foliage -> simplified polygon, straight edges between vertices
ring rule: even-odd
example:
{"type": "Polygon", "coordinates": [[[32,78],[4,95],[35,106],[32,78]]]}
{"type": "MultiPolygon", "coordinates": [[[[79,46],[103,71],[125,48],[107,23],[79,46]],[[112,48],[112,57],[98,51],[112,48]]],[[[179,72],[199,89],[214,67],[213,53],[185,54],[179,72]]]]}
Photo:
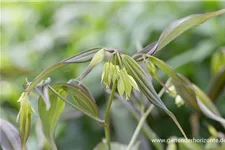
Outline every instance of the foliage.
{"type": "MultiPolygon", "coordinates": [[[[191,62],[196,64],[208,58],[214,49],[219,49],[224,42],[221,38],[216,42],[211,39],[211,47],[205,48],[206,42],[200,42],[199,49],[197,45],[197,55],[188,60],[182,59],[191,55],[195,50],[191,50],[182,53],[177,49],[168,51],[164,54],[169,54],[167,58],[176,54],[177,56],[168,61],[164,62],[163,49],[167,48],[169,49],[174,47],[173,43],[169,44],[180,35],[187,30],[204,22],[213,17],[219,16],[219,21],[224,16],[225,10],[221,9],[210,13],[192,15],[179,20],[175,21],[164,30],[159,37],[159,40],[147,46],[141,50],[135,53],[134,55],[130,52],[107,47],[119,47],[122,49],[134,48],[134,41],[126,45],[114,45],[114,42],[119,44],[121,40],[116,39],[115,31],[111,28],[107,28],[107,22],[101,20],[95,24],[96,30],[87,30],[88,26],[80,27],[72,27],[70,21],[77,17],[72,15],[61,22],[60,21],[51,26],[49,21],[44,20],[43,28],[47,28],[39,37],[21,45],[14,47],[17,49],[21,47],[26,49],[28,45],[42,56],[42,62],[36,65],[25,62],[22,64],[36,67],[50,65],[48,68],[43,71],[30,82],[28,80],[24,85],[25,89],[19,100],[21,106],[9,99],[5,93],[1,106],[4,110],[4,114],[3,119],[10,120],[7,110],[15,109],[19,109],[21,149],[26,149],[26,144],[29,134],[31,138],[35,135],[33,129],[35,125],[39,129],[38,124],[33,123],[40,117],[43,132],[46,139],[40,142],[39,149],[80,149],[72,144],[66,146],[65,141],[63,142],[63,138],[69,124],[73,124],[71,120],[79,121],[73,117],[66,123],[63,119],[70,114],[82,112],[91,118],[83,121],[86,131],[89,127],[94,133],[86,133],[78,128],[76,135],[89,136],[89,141],[83,139],[81,143],[89,143],[79,148],[84,149],[118,149],[119,146],[122,149],[148,149],[149,143],[156,149],[163,149],[165,145],[148,142],[145,144],[146,138],[150,141],[158,136],[167,138],[172,135],[181,136],[181,134],[186,138],[194,137],[200,133],[196,125],[206,126],[198,123],[199,115],[203,114],[212,120],[204,119],[205,124],[217,124],[211,120],[219,121],[222,126],[218,125],[212,125],[223,133],[225,124],[223,117],[224,113],[214,102],[223,89],[224,84],[217,85],[216,83],[224,81],[224,64],[219,62],[220,57],[214,55],[212,61],[212,70],[214,77],[206,93],[201,90],[203,80],[201,80],[202,73],[194,71],[195,66],[191,67],[189,73],[184,69],[180,68],[180,74],[176,73],[173,68],[177,68],[191,62]],[[110,116],[111,106],[119,100],[120,100],[139,123],[132,137],[125,139],[127,141],[124,145],[115,134],[111,130],[117,122],[117,118],[110,121],[110,116]],[[172,99],[165,96],[161,98],[165,91],[171,95],[171,88],[164,82],[165,76],[155,66],[162,70],[171,78],[170,86],[174,86],[175,93],[172,96],[177,99],[178,95],[193,111],[188,113],[191,116],[197,116],[197,122],[194,121],[190,123],[194,131],[192,136],[190,130],[182,126],[188,122],[177,117],[176,110],[181,111],[181,115],[186,114],[189,109],[185,107],[186,112],[173,107],[174,102],[170,103],[164,99],[172,99]],[[97,37],[105,39],[102,35],[115,37],[111,40],[103,42],[104,47],[100,47],[87,50],[51,65],[52,59],[65,55],[63,49],[70,49],[66,55],[69,55],[78,49],[88,47],[95,46],[102,43],[96,40],[97,37]],[[175,123],[182,134],[177,133],[173,130],[163,133],[157,132],[165,127],[157,127],[157,119],[163,118],[163,114],[160,110],[161,108],[175,123]],[[106,140],[97,145],[102,137],[102,127],[91,122],[86,125],[86,121],[92,118],[104,127],[106,140]],[[109,95],[108,102],[102,95],[103,87],[99,85],[101,69],[103,70],[102,77],[102,81],[105,85],[106,91],[109,95]],[[160,116],[153,116],[153,123],[148,123],[147,118],[155,105],[159,110],[153,109],[155,112],[159,112],[160,116]],[[45,38],[46,34],[51,36],[44,40],[47,44],[41,42],[41,47],[34,44],[39,40],[45,38]],[[54,48],[54,42],[60,53],[48,51],[42,53],[42,51],[54,48]],[[73,33],[71,39],[64,39],[71,36],[68,31],[79,28],[79,32],[73,33]],[[195,84],[188,80],[182,74],[188,76],[192,73],[195,84]],[[59,124],[68,126],[56,129],[56,125],[59,120],[59,124]],[[139,133],[142,128],[144,140],[138,137],[139,133]],[[157,94],[159,84],[162,85],[162,90],[157,94]],[[152,76],[160,84],[151,81],[152,76]],[[79,40],[76,44],[72,44],[72,40],[79,40]],[[106,60],[104,67],[99,64],[106,60]],[[88,69],[83,69],[81,74],[79,69],[84,67],[88,69]],[[82,64],[90,61],[88,66],[82,64]],[[101,96],[97,101],[96,96],[101,96]],[[91,129],[90,125],[97,129],[91,129]],[[91,37],[84,37],[88,34],[91,37]],[[180,65],[175,64],[181,61],[180,65]],[[103,106],[106,102],[108,106],[103,106]],[[158,128],[150,129],[154,126],[158,128]],[[51,80],[48,78],[51,74],[51,80]],[[101,119],[104,114],[104,120],[101,119]],[[56,31],[60,31],[56,35],[56,31]],[[89,89],[84,86],[87,85],[89,89]],[[111,141],[118,141],[119,143],[111,141]]],[[[6,80],[17,78],[15,74],[8,76],[11,68],[17,68],[17,73],[24,75],[34,76],[31,70],[24,70],[25,66],[20,67],[14,64],[18,59],[11,59],[6,57],[2,60],[6,65],[6,62],[13,61],[6,66],[1,67],[1,74],[4,78],[3,84],[13,87],[15,82],[12,84],[6,80]]],[[[108,6],[99,12],[107,10],[109,14],[116,12],[116,8],[122,9],[133,7],[140,11],[147,12],[147,7],[141,4],[117,3],[113,6],[101,3],[92,5],[97,7],[104,6],[108,6]]],[[[4,3],[6,13],[10,7],[25,7],[39,10],[44,9],[46,5],[19,4],[4,3]]],[[[11,39],[3,18],[2,26],[3,30],[3,35],[8,35],[3,42],[4,49],[10,49],[10,43],[11,39]]],[[[138,29],[140,35],[145,35],[145,37],[137,36],[135,30],[132,37],[144,44],[143,39],[147,39],[144,29],[138,29]]],[[[96,16],[86,16],[81,13],[77,19],[85,19],[94,25],[96,16]]],[[[127,24],[124,37],[129,37],[127,35],[129,30],[135,29],[135,23],[130,22],[124,18],[127,24]]],[[[20,41],[20,37],[26,39],[28,35],[32,37],[35,33],[18,33],[15,37],[15,41],[20,41]]],[[[204,146],[209,149],[224,146],[212,145],[208,142],[206,145],[194,144],[191,146],[200,148],[204,146]]],[[[61,8],[60,3],[55,3],[51,9],[55,9],[57,13],[68,12],[57,8],[61,8]]],[[[77,4],[73,6],[80,9],[84,8],[88,10],[84,3],[77,4]]],[[[168,149],[176,149],[175,143],[168,143],[168,149]]],[[[215,130],[214,137],[221,138],[220,133],[215,130]]],[[[130,125],[125,122],[120,125],[129,128],[130,125]]],[[[187,145],[179,143],[179,146],[188,149],[187,145]]],[[[193,46],[188,44],[182,47],[186,49],[193,46]]],[[[70,8],[73,4],[67,4],[64,9],[70,8]]],[[[7,135],[10,133],[3,128],[1,130],[7,135]]],[[[7,51],[2,52],[12,57],[7,51]]],[[[68,132],[74,132],[69,127],[68,132]]],[[[217,37],[221,37],[219,31],[217,37]]],[[[223,49],[219,53],[224,54],[223,49]]],[[[134,121],[132,117],[128,120],[134,121]]],[[[187,38],[184,43],[190,40],[187,38]]],[[[18,31],[18,26],[14,28],[18,31]]],[[[23,60],[21,55],[19,60],[23,60]]],[[[18,135],[14,135],[16,136],[18,143],[18,135]]],[[[12,140],[8,143],[14,143],[12,140]]],[[[29,55],[34,56],[31,52],[29,55]]],[[[40,58],[36,57],[35,61],[40,58]]],[[[6,125],[11,126],[8,122],[6,125]]],[[[31,147],[30,143],[27,147],[31,147]]],[[[134,131],[132,128],[130,132],[134,131]]]]}

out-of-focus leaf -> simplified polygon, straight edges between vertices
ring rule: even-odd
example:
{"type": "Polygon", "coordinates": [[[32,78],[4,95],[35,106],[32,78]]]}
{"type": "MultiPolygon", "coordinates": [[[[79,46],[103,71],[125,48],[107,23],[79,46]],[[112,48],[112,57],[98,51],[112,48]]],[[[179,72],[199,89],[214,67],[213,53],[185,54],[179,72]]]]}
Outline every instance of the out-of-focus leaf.
{"type": "Polygon", "coordinates": [[[195,26],[197,26],[203,23],[209,19],[211,18],[222,14],[225,13],[225,9],[223,9],[218,11],[202,14],[197,14],[188,16],[173,22],[173,23],[168,26],[170,27],[168,27],[164,30],[160,36],[156,50],[157,51],[163,48],[164,47],[177,37],[187,30],[195,26]]]}
{"type": "Polygon", "coordinates": [[[162,32],[158,41],[151,44],[146,47],[141,51],[137,53],[133,56],[135,60],[139,61],[143,58],[141,54],[147,54],[151,55],[156,52],[160,50],[180,35],[186,31],[191,28],[199,25],[203,23],[213,17],[215,17],[224,13],[225,13],[225,9],[224,9],[213,12],[211,12],[203,14],[197,14],[191,15],[175,21],[173,22],[162,32]]]}
{"type": "Polygon", "coordinates": [[[151,61],[162,70],[167,73],[167,75],[171,77],[172,78],[172,82],[174,85],[176,89],[178,95],[180,95],[183,100],[193,108],[198,111],[200,110],[208,117],[217,121],[219,121],[225,128],[225,121],[220,115],[217,109],[207,95],[203,92],[196,86],[189,81],[184,77],[178,74],[171,68],[161,60],[155,57],[151,56],[149,56],[150,61],[151,61]]]}
{"type": "MultiPolygon", "coordinates": [[[[112,142],[110,143],[111,145],[111,150],[126,150],[127,147],[128,146],[117,142],[112,142]]],[[[107,145],[104,141],[100,143],[93,149],[96,150],[108,150],[108,146],[107,145]]],[[[139,150],[139,148],[140,142],[136,142],[136,144],[130,149],[133,150],[139,150]]]]}
{"type": "Polygon", "coordinates": [[[46,105],[46,110],[49,110],[51,106],[50,100],[49,97],[48,87],[51,80],[50,78],[45,79],[47,80],[43,80],[35,87],[37,88],[35,88],[40,95],[44,101],[46,105]]]}
{"type": "Polygon", "coordinates": [[[84,113],[92,118],[98,118],[98,110],[97,106],[93,97],[86,87],[84,85],[77,83],[79,82],[73,81],[68,82],[70,83],[61,83],[53,85],[56,86],[63,88],[66,92],[67,90],[67,95],[65,100],[69,100],[69,102],[72,101],[72,104],[75,108],[84,113]]]}
{"type": "Polygon", "coordinates": [[[225,128],[225,119],[221,117],[221,116],[216,107],[205,93],[199,89],[196,85],[193,85],[194,89],[196,93],[196,96],[197,102],[203,113],[210,118],[219,122],[221,122],[221,123],[225,128]]]}
{"type": "Polygon", "coordinates": [[[222,51],[221,49],[221,51],[216,53],[212,56],[211,65],[211,72],[214,74],[212,75],[216,75],[219,71],[221,67],[225,67],[225,50],[222,51]]]}
{"type": "Polygon", "coordinates": [[[5,120],[0,119],[0,148],[1,146],[3,150],[21,150],[21,141],[20,136],[18,131],[12,124],[5,120]]]}
{"type": "Polygon", "coordinates": [[[181,140],[184,142],[178,142],[178,146],[180,150],[203,150],[203,148],[195,142],[185,142],[185,139],[180,138],[177,140],[181,140]]]}
{"type": "MultiPolygon", "coordinates": [[[[20,129],[21,145],[21,149],[24,150],[26,149],[26,143],[30,133],[31,123],[31,115],[32,109],[31,104],[29,100],[29,98],[26,92],[23,92],[21,95],[21,96],[18,101],[20,102],[20,110],[18,115],[20,124],[20,129]]],[[[18,118],[17,119],[18,121],[18,118]]]]}
{"type": "Polygon", "coordinates": [[[216,100],[216,99],[220,94],[223,90],[225,86],[225,67],[221,67],[219,71],[217,73],[212,79],[212,81],[211,81],[207,91],[207,95],[209,96],[211,100],[216,100]]]}
{"type": "Polygon", "coordinates": [[[180,130],[184,137],[186,138],[186,136],[182,128],[176,118],[174,114],[170,111],[168,109],[159,97],[156,92],[151,82],[148,77],[144,71],[137,63],[134,59],[129,56],[125,55],[122,55],[122,60],[123,64],[128,72],[134,79],[137,83],[139,87],[144,94],[151,103],[165,111],[173,120],[177,126],[180,130]]]}
{"type": "MultiPolygon", "coordinates": [[[[46,110],[45,103],[42,97],[39,98],[38,103],[38,110],[42,124],[42,128],[45,136],[51,146],[51,147],[53,150],[57,150],[56,143],[55,145],[54,138],[54,134],[58,120],[59,120],[60,116],[63,111],[65,106],[65,102],[60,99],[55,93],[49,91],[49,95],[51,104],[51,106],[49,110],[46,110]]],[[[66,91],[62,89],[58,86],[53,86],[56,90],[62,97],[66,97],[66,91]]]]}
{"type": "Polygon", "coordinates": [[[176,141],[171,141],[174,139],[176,139],[176,137],[172,137],[171,139],[170,137],[170,142],[169,142],[167,147],[166,150],[177,150],[177,146],[175,142],[176,141]]]}

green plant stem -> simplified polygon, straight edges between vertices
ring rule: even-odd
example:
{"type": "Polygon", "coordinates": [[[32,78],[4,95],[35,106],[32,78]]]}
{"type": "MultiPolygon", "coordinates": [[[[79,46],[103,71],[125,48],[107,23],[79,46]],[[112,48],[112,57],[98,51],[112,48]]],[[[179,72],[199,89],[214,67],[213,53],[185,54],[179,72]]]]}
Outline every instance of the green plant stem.
{"type": "Polygon", "coordinates": [[[110,110],[112,102],[114,98],[114,96],[116,89],[117,86],[116,81],[113,85],[112,89],[108,102],[105,114],[105,119],[104,117],[105,123],[104,128],[105,132],[106,140],[108,146],[108,150],[111,150],[110,139],[110,133],[109,124],[110,110]]]}
{"type": "Polygon", "coordinates": [[[142,116],[139,122],[137,127],[136,128],[134,133],[129,144],[127,148],[127,150],[131,150],[131,149],[134,144],[136,140],[143,125],[144,124],[147,117],[150,113],[154,107],[154,106],[152,103],[150,106],[142,116]]]}
{"type": "MultiPolygon", "coordinates": [[[[138,124],[132,137],[127,148],[127,150],[131,150],[131,149],[135,142],[141,130],[143,125],[144,125],[146,119],[154,107],[154,106],[155,105],[151,104],[146,111],[141,117],[141,119],[140,119],[138,124]]],[[[163,87],[160,91],[158,95],[160,97],[162,96],[165,91],[165,88],[167,87],[163,87]]]]}

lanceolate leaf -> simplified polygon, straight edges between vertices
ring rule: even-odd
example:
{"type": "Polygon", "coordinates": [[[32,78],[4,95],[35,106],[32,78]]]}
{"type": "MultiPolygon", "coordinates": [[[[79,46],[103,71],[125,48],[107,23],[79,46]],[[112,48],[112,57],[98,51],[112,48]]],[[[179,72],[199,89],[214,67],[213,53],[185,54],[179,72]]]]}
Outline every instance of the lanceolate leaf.
{"type": "Polygon", "coordinates": [[[21,148],[21,141],[20,136],[18,131],[12,124],[5,120],[0,119],[0,148],[1,146],[3,150],[17,150],[21,148]]]}
{"type": "Polygon", "coordinates": [[[211,12],[203,14],[197,14],[191,15],[175,21],[173,22],[162,32],[158,41],[151,44],[145,48],[141,51],[134,55],[135,60],[140,60],[142,59],[140,54],[147,54],[151,55],[159,50],[160,50],[180,35],[186,31],[191,28],[199,25],[203,23],[211,18],[225,13],[225,9],[224,9],[213,12],[211,12]]]}
{"type": "Polygon", "coordinates": [[[93,48],[88,50],[87,50],[73,56],[63,60],[63,61],[60,62],[73,63],[80,63],[90,61],[97,52],[101,49],[103,48],[93,48]]]}
{"type": "MultiPolygon", "coordinates": [[[[57,150],[56,143],[55,145],[54,138],[54,134],[56,127],[58,121],[60,116],[64,109],[65,104],[57,95],[52,92],[49,91],[49,95],[51,104],[51,106],[49,110],[46,110],[45,102],[44,101],[42,97],[41,96],[38,102],[38,109],[40,117],[42,124],[43,131],[45,135],[46,138],[51,146],[53,150],[57,150]]],[[[67,96],[66,95],[66,91],[65,91],[58,86],[53,86],[58,93],[63,97],[67,96]]]]}
{"type": "Polygon", "coordinates": [[[212,102],[208,96],[195,85],[193,84],[184,77],[178,74],[171,68],[161,60],[155,57],[151,56],[149,56],[150,61],[151,61],[162,70],[168,74],[172,79],[172,82],[176,88],[177,94],[181,96],[183,100],[193,108],[198,111],[200,110],[208,117],[217,121],[219,121],[225,128],[225,121],[220,115],[217,109],[212,102]]]}
{"type": "Polygon", "coordinates": [[[67,97],[62,99],[80,111],[84,113],[94,119],[97,119],[98,117],[98,109],[93,97],[86,87],[84,85],[77,83],[79,82],[73,81],[68,82],[70,83],[63,83],[55,84],[54,86],[60,87],[64,89],[67,93],[67,97]]]}
{"type": "Polygon", "coordinates": [[[160,36],[159,40],[158,41],[158,45],[156,51],[161,49],[164,47],[173,40],[181,34],[187,30],[195,26],[197,26],[203,23],[209,19],[211,18],[222,14],[225,13],[225,9],[223,9],[218,11],[202,14],[197,14],[188,16],[179,20],[175,21],[164,30],[160,36]]]}
{"type": "Polygon", "coordinates": [[[125,67],[128,72],[134,79],[137,83],[141,90],[150,102],[156,106],[164,110],[173,120],[184,136],[185,138],[186,136],[184,132],[176,118],[173,113],[169,111],[165,105],[161,100],[154,89],[151,82],[150,81],[148,77],[142,68],[138,65],[136,61],[129,56],[125,55],[122,55],[122,61],[125,67]]]}
{"type": "Polygon", "coordinates": [[[51,73],[56,70],[65,66],[68,64],[75,63],[81,63],[85,62],[90,61],[95,54],[99,50],[102,48],[92,48],[94,49],[87,50],[78,54],[75,55],[66,59],[64,59],[64,60],[49,67],[39,74],[31,83],[27,88],[26,91],[29,95],[29,93],[33,88],[35,88],[38,83],[45,78],[51,73]]]}

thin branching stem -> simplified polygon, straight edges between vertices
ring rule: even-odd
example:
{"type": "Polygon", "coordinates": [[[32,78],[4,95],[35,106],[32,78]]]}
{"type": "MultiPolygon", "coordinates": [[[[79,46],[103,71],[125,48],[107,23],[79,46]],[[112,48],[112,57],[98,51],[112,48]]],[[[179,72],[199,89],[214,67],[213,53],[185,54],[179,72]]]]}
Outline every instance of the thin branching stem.
{"type": "Polygon", "coordinates": [[[104,129],[105,131],[106,141],[108,146],[108,150],[111,150],[110,139],[110,133],[109,124],[110,110],[112,102],[114,98],[114,96],[117,86],[116,82],[114,83],[113,84],[112,90],[108,101],[108,102],[105,114],[105,119],[104,117],[105,123],[104,129]]]}
{"type": "MultiPolygon", "coordinates": [[[[132,137],[127,148],[127,150],[131,150],[132,147],[136,141],[141,130],[143,125],[144,125],[146,119],[154,107],[154,106],[155,105],[151,104],[146,111],[142,114],[141,118],[138,123],[138,124],[132,137]]],[[[163,87],[159,93],[158,96],[161,97],[165,91],[165,87],[163,87]]]]}

